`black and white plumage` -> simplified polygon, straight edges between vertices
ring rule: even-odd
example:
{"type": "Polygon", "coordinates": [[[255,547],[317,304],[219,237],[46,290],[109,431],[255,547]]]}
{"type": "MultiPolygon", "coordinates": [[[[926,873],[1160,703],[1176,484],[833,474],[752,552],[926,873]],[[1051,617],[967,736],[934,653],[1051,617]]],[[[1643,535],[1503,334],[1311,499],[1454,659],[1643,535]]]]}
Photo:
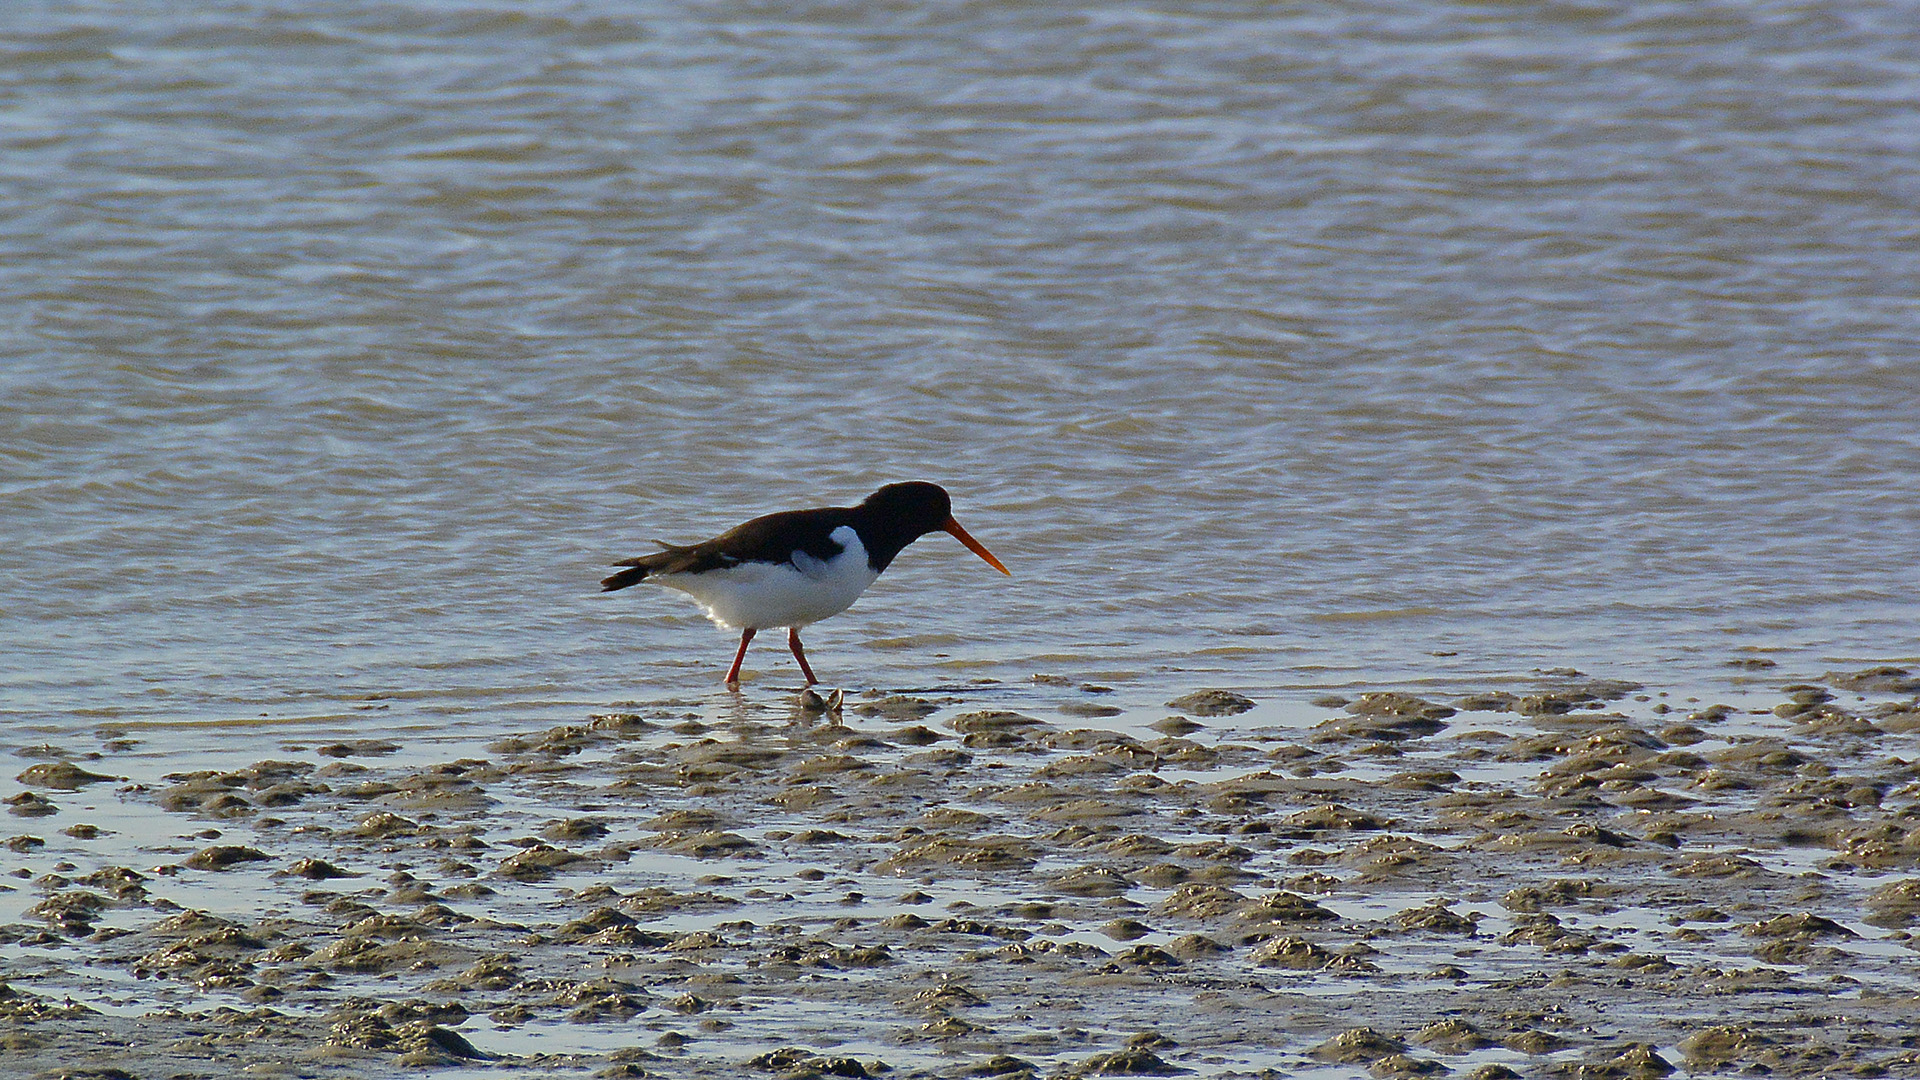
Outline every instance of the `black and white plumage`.
{"type": "Polygon", "coordinates": [[[661,543],[662,551],[618,562],[624,569],[601,581],[603,591],[618,590],[642,581],[653,581],[691,596],[715,623],[742,631],[739,648],[724,681],[736,687],[747,647],[758,629],[788,627],[789,645],[809,685],[817,681],[803,653],[798,629],[846,610],[906,546],[928,533],[945,530],[1002,573],[1011,573],[952,517],[949,494],[935,483],[909,482],[884,486],[856,506],[780,512],[755,518],[705,542],[684,546],[661,543]]]}

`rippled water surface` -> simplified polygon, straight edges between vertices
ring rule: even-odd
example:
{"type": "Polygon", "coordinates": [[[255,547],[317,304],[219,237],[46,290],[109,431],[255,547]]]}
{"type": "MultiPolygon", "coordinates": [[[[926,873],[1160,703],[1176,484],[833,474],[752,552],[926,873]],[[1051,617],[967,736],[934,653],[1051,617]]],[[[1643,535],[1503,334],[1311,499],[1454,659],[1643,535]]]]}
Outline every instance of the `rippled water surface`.
{"type": "MultiPolygon", "coordinates": [[[[1068,672],[1150,705],[1199,684],[1273,688],[1516,680],[1550,667],[1698,686],[1776,661],[1774,678],[1920,653],[1911,606],[1920,554],[1920,177],[1920,58],[1904,3],[805,4],[415,3],[12,3],[0,17],[0,317],[0,710],[19,730],[380,711],[376,723],[510,725],[653,694],[715,695],[731,642],[670,593],[595,594],[605,563],[774,509],[850,502],[887,480],[932,478],[953,489],[958,518],[1016,571],[1003,580],[943,536],[910,549],[861,604],[809,638],[829,684],[908,687],[1068,672]]],[[[793,684],[791,661],[771,642],[751,656],[749,693],[793,684]]]]}
{"type": "Polygon", "coordinates": [[[423,0],[15,0],[0,6],[0,748],[10,831],[0,882],[0,1014],[15,1061],[172,1075],[259,1066],[317,1076],[397,1075],[402,1027],[430,1059],[466,1036],[500,1068],[734,1077],[792,1044],[890,1062],[895,1076],[1084,1071],[1143,1034],[1194,1075],[1354,1075],[1316,1045],[1363,1024],[1410,1036],[1449,1010],[1515,1040],[1419,1053],[1551,1069],[1624,1054],[1793,1075],[1913,1068],[1914,681],[1920,561],[1920,40],[1907,2],[808,3],[423,0]],[[769,633],[737,698],[718,686],[733,641],[671,592],[595,590],[613,561],[779,509],[845,503],[910,477],[946,484],[961,522],[1014,570],[1006,579],[940,534],[909,549],[851,612],[808,631],[814,668],[847,693],[845,715],[796,709],[794,664],[769,633]],[[1299,889],[1346,969],[1303,967],[1238,919],[1299,889]],[[1244,692],[1237,712],[1168,704],[1202,687],[1244,692]],[[593,1009],[602,975],[646,986],[593,1009]]]}

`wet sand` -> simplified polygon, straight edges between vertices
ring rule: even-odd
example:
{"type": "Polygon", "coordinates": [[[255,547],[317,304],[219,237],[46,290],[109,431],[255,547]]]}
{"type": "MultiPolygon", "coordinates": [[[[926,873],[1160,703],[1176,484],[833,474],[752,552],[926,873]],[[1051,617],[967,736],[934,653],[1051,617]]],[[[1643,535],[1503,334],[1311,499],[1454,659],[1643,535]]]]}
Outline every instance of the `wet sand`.
{"type": "Polygon", "coordinates": [[[1001,688],[961,685],[825,699],[753,686],[738,705],[661,700],[471,745],[394,735],[320,743],[265,730],[249,762],[175,760],[156,776],[129,767],[142,733],[104,725],[91,742],[17,748],[0,958],[0,1075],[61,1077],[498,1075],[1019,1077],[1085,1075],[1654,1077],[1668,1074],[1913,1075],[1920,1070],[1911,926],[1919,916],[1920,678],[1888,666],[1711,701],[1562,671],[1520,689],[1429,696],[1389,690],[1282,703],[1204,687],[1170,687],[1165,710],[1118,709],[1104,686],[1043,673],[1013,710],[1001,688]]]}

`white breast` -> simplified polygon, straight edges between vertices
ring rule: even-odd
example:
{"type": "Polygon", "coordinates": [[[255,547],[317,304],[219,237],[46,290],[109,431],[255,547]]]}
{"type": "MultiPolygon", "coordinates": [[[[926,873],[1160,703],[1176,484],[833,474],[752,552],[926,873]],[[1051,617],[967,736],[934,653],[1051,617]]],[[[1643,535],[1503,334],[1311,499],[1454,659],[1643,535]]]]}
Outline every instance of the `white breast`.
{"type": "Polygon", "coordinates": [[[733,628],[803,627],[844,611],[878,576],[869,563],[867,552],[854,529],[844,525],[829,535],[844,549],[831,559],[819,560],[797,551],[791,563],[775,564],[752,562],[696,574],[682,573],[648,578],[691,596],[714,622],[733,628]]]}

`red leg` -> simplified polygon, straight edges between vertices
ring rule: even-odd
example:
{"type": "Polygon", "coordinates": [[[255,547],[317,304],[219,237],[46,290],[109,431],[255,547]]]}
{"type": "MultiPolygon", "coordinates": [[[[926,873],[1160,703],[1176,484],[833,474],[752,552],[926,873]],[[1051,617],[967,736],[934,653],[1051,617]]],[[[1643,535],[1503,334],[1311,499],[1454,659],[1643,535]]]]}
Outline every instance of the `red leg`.
{"type": "Polygon", "coordinates": [[[809,686],[813,685],[818,682],[805,657],[797,628],[789,628],[788,642],[791,650],[796,658],[809,686]]]}
{"type": "Polygon", "coordinates": [[[748,628],[743,630],[738,650],[732,664],[725,677],[725,684],[730,687],[737,687],[739,683],[739,672],[748,647],[756,632],[755,628],[748,628]]]}

